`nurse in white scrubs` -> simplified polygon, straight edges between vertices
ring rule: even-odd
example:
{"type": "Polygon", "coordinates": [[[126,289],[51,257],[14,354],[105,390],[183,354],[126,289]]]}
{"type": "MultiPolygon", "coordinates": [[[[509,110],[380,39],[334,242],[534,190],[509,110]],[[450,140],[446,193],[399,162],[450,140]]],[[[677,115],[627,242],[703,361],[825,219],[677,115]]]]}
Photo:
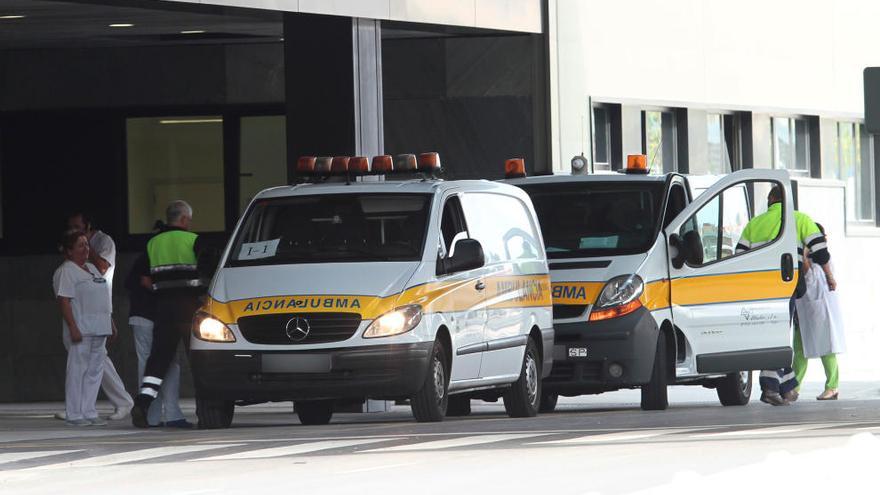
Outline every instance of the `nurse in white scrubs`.
{"type": "MultiPolygon", "coordinates": [[[[825,389],[816,400],[834,400],[838,399],[839,373],[836,355],[845,352],[844,323],[837,292],[830,289],[825,274],[821,268],[810,262],[806,254],[803,274],[806,285],[806,293],[796,300],[798,324],[797,330],[794,335],[794,356],[793,367],[798,383],[802,383],[807,370],[808,360],[812,358],[821,358],[826,376],[825,389]]],[[[824,235],[824,228],[817,224],[824,235]]]]}
{"type": "Polygon", "coordinates": [[[115,335],[115,328],[111,317],[112,307],[106,280],[94,265],[88,262],[89,244],[85,233],[78,231],[67,232],[62,240],[62,249],[66,259],[56,270],[53,276],[53,288],[60,307],[63,320],[63,337],[69,346],[66,371],[65,389],[66,421],[70,426],[100,426],[108,424],[97,416],[96,401],[102,380],[107,338],[115,335]]]}

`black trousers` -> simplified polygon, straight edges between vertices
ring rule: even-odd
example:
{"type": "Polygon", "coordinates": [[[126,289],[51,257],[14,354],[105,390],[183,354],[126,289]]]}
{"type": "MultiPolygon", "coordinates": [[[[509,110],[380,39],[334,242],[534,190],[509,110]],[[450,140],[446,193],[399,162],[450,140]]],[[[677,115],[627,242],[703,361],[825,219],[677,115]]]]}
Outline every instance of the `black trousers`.
{"type": "Polygon", "coordinates": [[[156,314],[151,352],[145,367],[144,378],[139,395],[145,395],[155,398],[158,391],[178,348],[179,344],[182,340],[188,353],[193,318],[200,305],[199,297],[204,291],[193,289],[166,289],[156,293],[156,314]]]}

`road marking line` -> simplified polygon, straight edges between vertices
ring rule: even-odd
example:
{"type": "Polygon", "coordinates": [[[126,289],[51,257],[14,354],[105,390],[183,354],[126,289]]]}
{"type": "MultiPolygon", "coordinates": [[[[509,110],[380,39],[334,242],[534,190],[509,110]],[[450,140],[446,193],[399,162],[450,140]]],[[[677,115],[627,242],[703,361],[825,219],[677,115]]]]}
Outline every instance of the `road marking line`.
{"type": "Polygon", "coordinates": [[[681,433],[685,431],[689,432],[694,430],[676,430],[669,429],[665,430],[655,430],[636,432],[621,432],[602,434],[583,436],[568,439],[530,443],[529,445],[573,445],[606,442],[618,442],[635,440],[639,440],[667,435],[681,433]]]}
{"type": "Polygon", "coordinates": [[[691,438],[733,437],[742,436],[773,435],[792,433],[796,433],[826,428],[834,427],[840,424],[833,424],[796,425],[786,426],[779,426],[751,429],[732,431],[709,433],[704,433],[691,435],[691,438]]]}
{"type": "Polygon", "coordinates": [[[493,435],[479,435],[443,440],[432,441],[382,448],[366,450],[361,452],[370,452],[372,453],[381,452],[424,451],[429,450],[436,450],[487,444],[519,439],[541,436],[543,434],[495,434],[493,435]]]}
{"type": "Polygon", "coordinates": [[[82,450],[57,450],[55,451],[19,452],[13,453],[0,453],[0,464],[9,463],[51,456],[80,452],[82,450]]]}
{"type": "Polygon", "coordinates": [[[294,455],[311,453],[325,450],[349,447],[360,445],[385,441],[390,440],[387,438],[380,438],[376,439],[348,440],[339,440],[321,441],[301,444],[270,448],[259,449],[229,454],[196,459],[190,461],[209,461],[232,460],[273,458],[294,455]]]}
{"type": "Polygon", "coordinates": [[[132,462],[145,461],[157,458],[174,455],[191,453],[224,448],[241,446],[243,444],[214,444],[212,445],[190,445],[163,447],[143,449],[127,452],[97,456],[70,462],[66,462],[39,466],[31,469],[60,469],[84,467],[101,467],[132,462]]]}

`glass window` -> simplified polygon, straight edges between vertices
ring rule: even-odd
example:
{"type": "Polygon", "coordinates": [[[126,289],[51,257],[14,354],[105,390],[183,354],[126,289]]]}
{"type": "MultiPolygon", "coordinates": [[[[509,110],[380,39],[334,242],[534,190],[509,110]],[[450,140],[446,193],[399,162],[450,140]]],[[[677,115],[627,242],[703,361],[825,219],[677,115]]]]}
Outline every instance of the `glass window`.
{"type": "Polygon", "coordinates": [[[783,117],[774,117],[771,122],[773,141],[773,166],[777,169],[784,169],[794,174],[803,175],[809,175],[809,161],[810,154],[809,139],[809,127],[806,120],[783,117]]]}
{"type": "Polygon", "coordinates": [[[663,173],[663,154],[661,148],[663,143],[662,122],[662,112],[658,111],[645,111],[645,133],[646,153],[650,168],[650,173],[663,173]]]}
{"type": "Polygon", "coordinates": [[[342,262],[421,261],[431,196],[424,194],[318,194],[280,198],[259,201],[248,215],[230,254],[231,266],[342,262]]]}
{"type": "Polygon", "coordinates": [[[240,121],[240,146],[239,213],[243,213],[252,198],[264,188],[287,184],[286,153],[285,116],[254,116],[252,117],[242,117],[240,121]]]}
{"type": "Polygon", "coordinates": [[[152,231],[156,220],[165,220],[165,208],[170,201],[180,199],[187,201],[193,208],[193,231],[225,231],[224,172],[223,149],[223,122],[220,116],[198,116],[193,117],[133,118],[127,120],[128,216],[130,233],[148,233],[152,231]]]}
{"type": "Polygon", "coordinates": [[[738,185],[725,190],[722,194],[722,221],[721,230],[722,234],[721,247],[721,259],[734,255],[737,244],[745,227],[750,219],[750,210],[748,206],[748,197],[746,189],[744,185],[738,185]]]}
{"type": "Polygon", "coordinates": [[[513,197],[488,193],[465,193],[461,198],[464,209],[470,236],[480,242],[483,248],[487,264],[495,262],[504,262],[516,259],[541,259],[541,250],[538,242],[535,228],[525,207],[519,200],[513,197]]]}
{"type": "Polygon", "coordinates": [[[596,183],[587,188],[580,184],[565,185],[553,184],[522,186],[530,195],[536,211],[544,239],[547,254],[549,258],[570,258],[642,253],[647,251],[654,241],[659,220],[664,188],[663,182],[631,182],[624,183],[596,183]]]}
{"type": "Polygon", "coordinates": [[[441,228],[440,257],[444,257],[452,251],[453,244],[460,238],[467,238],[467,230],[461,209],[460,201],[457,196],[452,196],[445,203],[441,218],[441,228]]]}
{"type": "Polygon", "coordinates": [[[843,181],[846,185],[846,201],[847,219],[851,221],[870,221],[874,219],[873,163],[872,142],[863,125],[859,123],[847,122],[838,122],[836,135],[833,141],[833,150],[836,156],[836,162],[823,168],[823,177],[843,181]]]}
{"type": "Polygon", "coordinates": [[[594,164],[597,169],[607,170],[610,169],[610,127],[611,129],[610,117],[608,109],[603,107],[593,107],[594,144],[594,164]]]}
{"type": "Polygon", "coordinates": [[[717,175],[729,173],[732,171],[729,149],[726,137],[725,128],[725,120],[722,114],[709,114],[707,120],[708,168],[707,173],[717,175]]]}
{"type": "Polygon", "coordinates": [[[719,258],[718,253],[719,211],[720,213],[720,196],[716,196],[696,212],[692,220],[685,223],[680,230],[680,235],[684,236],[688,231],[696,231],[700,239],[703,251],[703,264],[715,261],[719,258]]]}

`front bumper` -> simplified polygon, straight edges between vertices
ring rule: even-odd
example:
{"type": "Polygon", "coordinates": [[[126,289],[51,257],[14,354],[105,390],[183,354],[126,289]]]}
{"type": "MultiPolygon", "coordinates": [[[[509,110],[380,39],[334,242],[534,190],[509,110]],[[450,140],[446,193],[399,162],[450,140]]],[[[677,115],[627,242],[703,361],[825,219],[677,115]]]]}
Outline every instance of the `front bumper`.
{"type": "Polygon", "coordinates": [[[555,324],[555,340],[552,372],[543,382],[544,391],[565,395],[577,395],[595,393],[643,385],[650,380],[659,332],[655,320],[647,309],[641,308],[627,315],[605,321],[555,324]],[[570,358],[567,351],[571,347],[587,348],[587,358],[570,358]],[[623,372],[620,377],[613,377],[609,372],[609,366],[616,363],[622,366],[623,372]]]}
{"type": "Polygon", "coordinates": [[[196,391],[200,398],[255,402],[318,399],[398,398],[411,396],[421,388],[428,371],[433,342],[406,344],[393,344],[306,351],[272,351],[192,350],[190,357],[196,391]]]}

